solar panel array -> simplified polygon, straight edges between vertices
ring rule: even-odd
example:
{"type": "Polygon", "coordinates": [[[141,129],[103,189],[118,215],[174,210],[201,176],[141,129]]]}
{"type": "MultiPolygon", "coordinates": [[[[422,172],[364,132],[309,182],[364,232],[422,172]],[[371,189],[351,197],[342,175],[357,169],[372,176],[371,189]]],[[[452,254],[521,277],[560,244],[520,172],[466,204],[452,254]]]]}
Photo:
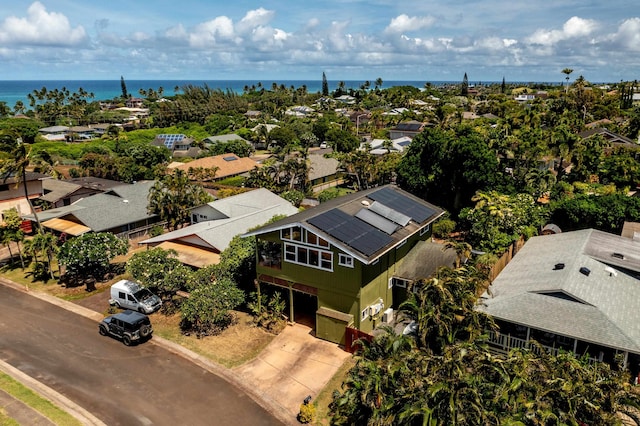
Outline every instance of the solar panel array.
{"type": "Polygon", "coordinates": [[[404,227],[411,221],[411,217],[403,214],[377,201],[375,201],[370,205],[369,209],[374,212],[404,227]]]}
{"type": "Polygon", "coordinates": [[[390,235],[398,229],[398,225],[382,216],[368,209],[363,208],[354,216],[360,219],[380,230],[390,235]]]}
{"type": "Polygon", "coordinates": [[[384,187],[368,195],[370,199],[377,201],[401,213],[410,217],[417,223],[421,223],[433,215],[435,211],[402,194],[397,192],[389,187],[384,187]]]}
{"type": "Polygon", "coordinates": [[[393,239],[375,227],[355,217],[336,209],[332,209],[308,220],[309,223],[319,229],[367,256],[369,256],[391,243],[393,239]]]}
{"type": "Polygon", "coordinates": [[[183,140],[185,136],[184,134],[162,134],[157,136],[158,139],[162,139],[165,147],[166,147],[171,150],[173,150],[175,144],[183,140]]]}

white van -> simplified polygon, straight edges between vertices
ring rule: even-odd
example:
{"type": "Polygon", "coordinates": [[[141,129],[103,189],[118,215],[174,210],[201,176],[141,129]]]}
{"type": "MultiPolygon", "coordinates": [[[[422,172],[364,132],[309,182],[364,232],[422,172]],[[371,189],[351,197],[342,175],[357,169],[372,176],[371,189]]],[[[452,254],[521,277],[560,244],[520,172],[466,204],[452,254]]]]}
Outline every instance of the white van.
{"type": "Polygon", "coordinates": [[[111,286],[110,293],[111,297],[109,301],[110,305],[122,308],[134,310],[147,314],[154,312],[160,308],[162,303],[159,297],[146,288],[135,282],[127,280],[120,280],[111,286]]]}

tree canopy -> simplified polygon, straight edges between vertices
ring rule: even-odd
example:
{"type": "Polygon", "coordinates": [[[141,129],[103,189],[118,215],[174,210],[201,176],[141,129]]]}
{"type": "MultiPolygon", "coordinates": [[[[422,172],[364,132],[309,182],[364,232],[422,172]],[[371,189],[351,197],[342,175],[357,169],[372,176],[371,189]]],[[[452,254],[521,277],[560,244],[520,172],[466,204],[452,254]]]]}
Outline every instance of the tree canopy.
{"type": "Polygon", "coordinates": [[[128,243],[111,233],[97,233],[89,232],[69,240],[64,243],[60,248],[58,255],[58,260],[61,265],[64,265],[68,274],[82,277],[86,277],[90,275],[99,276],[107,271],[111,260],[117,256],[126,254],[128,250],[128,243]]]}
{"type": "Polygon", "coordinates": [[[171,173],[167,173],[156,181],[150,190],[148,198],[149,198],[148,211],[152,214],[158,214],[162,221],[166,221],[170,229],[175,229],[189,222],[190,214],[190,208],[200,206],[212,201],[212,197],[206,192],[202,186],[191,183],[186,172],[180,170],[176,170],[171,173]]]}

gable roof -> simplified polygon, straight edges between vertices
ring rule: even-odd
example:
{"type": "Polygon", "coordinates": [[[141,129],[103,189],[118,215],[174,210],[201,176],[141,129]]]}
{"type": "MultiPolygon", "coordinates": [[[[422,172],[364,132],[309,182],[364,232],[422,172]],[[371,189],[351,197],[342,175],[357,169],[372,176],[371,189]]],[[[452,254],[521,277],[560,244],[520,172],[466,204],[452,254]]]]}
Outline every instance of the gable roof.
{"type": "Polygon", "coordinates": [[[144,181],[133,184],[126,184],[115,187],[104,193],[93,195],[79,200],[71,205],[43,211],[37,214],[40,220],[46,227],[45,221],[52,219],[61,218],[79,223],[89,228],[94,232],[103,232],[118,227],[155,217],[147,212],[148,201],[147,197],[150,189],[153,185],[154,181],[144,181]]]}
{"type": "Polygon", "coordinates": [[[234,133],[230,134],[226,134],[220,135],[210,136],[204,139],[205,142],[214,143],[222,143],[234,141],[238,141],[236,140],[247,142],[245,143],[251,144],[250,142],[238,135],[234,133]]]}
{"type": "Polygon", "coordinates": [[[209,248],[220,252],[227,248],[233,238],[267,222],[276,215],[293,215],[299,211],[291,203],[266,189],[262,188],[207,203],[212,208],[224,214],[226,218],[201,222],[155,237],[143,241],[139,244],[155,244],[167,241],[174,241],[186,242],[193,245],[209,248]]]}
{"type": "Polygon", "coordinates": [[[337,173],[339,166],[339,162],[337,159],[330,157],[324,157],[324,155],[318,154],[313,154],[308,156],[310,163],[309,176],[309,180],[313,180],[333,175],[337,173]]]}
{"type": "Polygon", "coordinates": [[[578,134],[581,138],[586,139],[595,135],[600,135],[604,137],[607,141],[615,145],[620,146],[626,146],[632,148],[638,148],[639,146],[635,141],[622,135],[613,132],[605,128],[600,127],[596,127],[583,131],[578,134]]]}
{"type": "Polygon", "coordinates": [[[417,121],[413,120],[411,121],[398,123],[392,130],[408,132],[418,132],[423,128],[424,124],[424,123],[417,121]]]}
{"type": "MultiPolygon", "coordinates": [[[[31,172],[27,171],[25,174],[25,182],[39,181],[38,180],[42,181],[51,176],[36,172],[31,172]]],[[[22,178],[16,180],[15,173],[6,173],[0,176],[0,183],[7,184],[16,184],[19,180],[22,186],[22,178]]]]}
{"type": "Polygon", "coordinates": [[[230,154],[225,154],[197,159],[190,162],[181,164],[174,168],[187,172],[192,168],[203,168],[208,169],[213,168],[217,168],[215,178],[218,179],[230,176],[234,176],[240,174],[245,173],[259,166],[257,162],[247,157],[239,157],[235,154],[228,153],[230,154]]]}
{"type": "Polygon", "coordinates": [[[619,242],[633,253],[633,260],[640,258],[640,243],[615,235],[591,229],[578,231],[533,237],[524,246],[491,284],[490,292],[483,295],[480,309],[499,319],[613,348],[640,353],[640,311],[636,303],[640,298],[640,281],[611,267],[616,260],[612,255],[619,242]]]}
{"type": "Polygon", "coordinates": [[[328,241],[333,245],[368,265],[396,246],[434,221],[443,214],[443,210],[393,185],[384,186],[357,192],[334,199],[243,235],[243,237],[263,234],[295,226],[300,226],[328,241]]]}

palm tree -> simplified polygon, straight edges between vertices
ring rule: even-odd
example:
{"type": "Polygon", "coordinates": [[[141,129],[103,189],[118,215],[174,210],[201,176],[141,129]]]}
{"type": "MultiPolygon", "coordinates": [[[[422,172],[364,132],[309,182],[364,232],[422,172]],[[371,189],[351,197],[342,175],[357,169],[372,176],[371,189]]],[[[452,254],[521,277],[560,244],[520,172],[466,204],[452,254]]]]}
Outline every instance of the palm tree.
{"type": "Polygon", "coordinates": [[[568,93],[570,75],[573,71],[573,69],[569,68],[564,68],[562,71],[562,73],[566,75],[565,80],[566,78],[566,92],[568,93]]]}
{"type": "Polygon", "coordinates": [[[465,242],[454,240],[449,240],[444,243],[443,251],[448,249],[452,249],[455,251],[457,258],[456,256],[455,269],[460,268],[463,262],[470,258],[472,250],[471,245],[465,242]]]}
{"type": "Polygon", "coordinates": [[[33,205],[30,200],[27,185],[26,173],[30,163],[31,151],[30,147],[23,143],[21,138],[11,134],[3,130],[0,134],[0,146],[8,147],[9,155],[9,160],[4,160],[0,166],[0,174],[5,182],[10,178],[15,178],[16,189],[22,184],[24,192],[24,196],[33,215],[39,232],[41,229],[40,221],[33,205]]]}

